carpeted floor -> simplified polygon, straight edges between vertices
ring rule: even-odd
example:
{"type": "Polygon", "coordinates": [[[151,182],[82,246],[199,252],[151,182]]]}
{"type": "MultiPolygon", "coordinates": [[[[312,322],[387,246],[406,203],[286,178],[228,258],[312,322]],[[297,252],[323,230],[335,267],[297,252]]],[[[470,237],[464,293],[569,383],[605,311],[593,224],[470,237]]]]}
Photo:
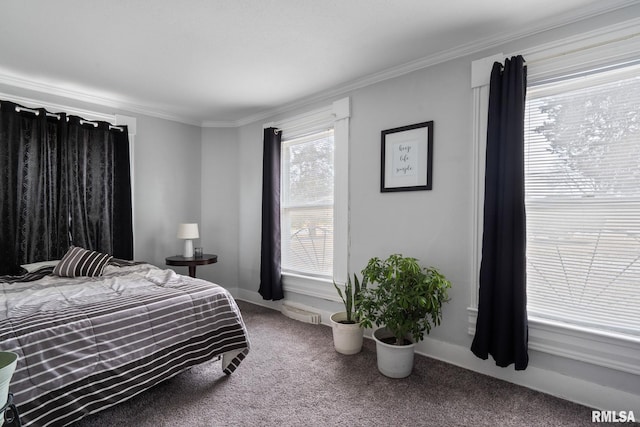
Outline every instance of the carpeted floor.
{"type": "Polygon", "coordinates": [[[126,402],[82,420],[75,427],[128,426],[153,427],[166,426],[479,426],[591,426],[591,410],[585,407],[425,357],[416,356],[413,374],[405,379],[389,379],[378,373],[376,366],[375,343],[366,339],[362,353],[351,356],[340,355],[333,349],[331,329],[327,326],[306,324],[287,318],[276,311],[238,301],[250,335],[251,352],[235,373],[229,376],[222,373],[219,362],[206,363],[193,368],[126,402]]]}

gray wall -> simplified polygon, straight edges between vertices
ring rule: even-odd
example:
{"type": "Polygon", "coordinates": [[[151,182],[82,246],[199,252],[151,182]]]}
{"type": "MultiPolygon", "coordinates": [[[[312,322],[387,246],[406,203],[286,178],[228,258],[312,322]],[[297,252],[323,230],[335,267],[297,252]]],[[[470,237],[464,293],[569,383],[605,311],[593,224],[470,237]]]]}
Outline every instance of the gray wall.
{"type": "MultiPolygon", "coordinates": [[[[201,222],[201,131],[199,127],[138,115],[137,120],[137,133],[134,144],[134,205],[135,255],[136,259],[145,260],[159,266],[164,266],[165,257],[183,253],[183,241],[176,239],[178,223],[201,222]]],[[[175,267],[178,272],[187,274],[187,267],[175,267]]],[[[197,239],[193,244],[197,246],[201,243],[197,239]]]]}
{"type": "Polygon", "coordinates": [[[431,334],[436,337],[445,336],[458,342],[466,328],[466,308],[468,304],[469,286],[468,280],[472,246],[470,229],[472,209],[471,179],[471,110],[470,69],[468,61],[461,60],[443,64],[359,90],[352,95],[350,199],[351,260],[349,269],[353,272],[359,272],[371,256],[385,257],[394,252],[418,258],[422,264],[436,266],[454,284],[450,292],[451,301],[444,310],[443,329],[437,328],[431,334]],[[434,120],[433,191],[383,193],[379,192],[380,170],[380,130],[427,121],[434,120]]]}
{"type": "Polygon", "coordinates": [[[237,177],[239,198],[238,211],[238,255],[239,259],[238,282],[240,288],[257,293],[259,285],[260,257],[261,211],[262,159],[263,143],[262,124],[256,123],[238,129],[238,160],[237,177]]]}
{"type": "Polygon", "coordinates": [[[212,266],[197,268],[197,276],[220,284],[227,288],[238,288],[238,264],[240,259],[238,252],[238,223],[238,211],[240,196],[238,186],[239,166],[237,137],[238,133],[236,129],[232,128],[210,129],[205,127],[202,131],[201,203],[202,207],[200,224],[201,244],[205,253],[213,253],[218,255],[218,263],[212,266]]]}

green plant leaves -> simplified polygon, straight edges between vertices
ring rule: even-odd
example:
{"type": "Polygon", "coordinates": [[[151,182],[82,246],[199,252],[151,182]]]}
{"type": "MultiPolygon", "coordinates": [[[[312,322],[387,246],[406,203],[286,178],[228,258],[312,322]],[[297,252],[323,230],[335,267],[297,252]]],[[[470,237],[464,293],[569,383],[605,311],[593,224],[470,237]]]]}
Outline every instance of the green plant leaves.
{"type": "Polygon", "coordinates": [[[355,273],[353,283],[348,275],[344,288],[344,294],[340,286],[334,281],[332,282],[344,304],[348,322],[355,321],[357,322],[359,317],[357,309],[361,297],[361,293],[364,288],[366,288],[366,281],[363,279],[362,286],[355,273]]]}
{"type": "Polygon", "coordinates": [[[377,284],[375,288],[368,289],[364,285],[360,291],[356,312],[362,326],[371,328],[373,324],[380,326],[384,325],[395,334],[397,342],[401,342],[404,337],[411,336],[415,342],[422,340],[425,332],[429,333],[432,327],[440,324],[442,313],[442,305],[448,301],[447,290],[451,287],[451,283],[433,267],[427,268],[422,268],[416,259],[411,257],[404,257],[399,254],[392,254],[384,261],[376,257],[370,259],[367,265],[362,271],[363,283],[377,284]]]}

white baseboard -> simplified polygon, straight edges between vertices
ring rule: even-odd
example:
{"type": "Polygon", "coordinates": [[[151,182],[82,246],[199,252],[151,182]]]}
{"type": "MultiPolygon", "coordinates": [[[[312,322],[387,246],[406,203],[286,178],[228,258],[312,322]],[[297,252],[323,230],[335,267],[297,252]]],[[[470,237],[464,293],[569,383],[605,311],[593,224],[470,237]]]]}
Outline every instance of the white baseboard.
{"type": "Polygon", "coordinates": [[[280,311],[283,300],[277,301],[264,300],[260,294],[256,291],[250,291],[242,288],[238,288],[236,294],[232,293],[234,298],[268,308],[280,311]]]}
{"type": "Polygon", "coordinates": [[[640,413],[640,396],[612,388],[529,365],[525,371],[515,371],[513,367],[505,368],[498,367],[492,359],[482,360],[476,357],[469,348],[453,344],[427,337],[423,342],[419,343],[416,349],[417,353],[448,363],[525,387],[593,408],[601,410],[628,411],[633,410],[635,414],[640,413]]]}

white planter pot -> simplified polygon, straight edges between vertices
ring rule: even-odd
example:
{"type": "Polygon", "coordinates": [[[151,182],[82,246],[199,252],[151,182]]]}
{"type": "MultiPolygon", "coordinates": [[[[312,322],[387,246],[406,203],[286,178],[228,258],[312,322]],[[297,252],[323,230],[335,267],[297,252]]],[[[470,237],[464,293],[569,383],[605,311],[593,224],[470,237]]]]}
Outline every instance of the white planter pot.
{"type": "Polygon", "coordinates": [[[6,404],[8,398],[9,384],[13,374],[16,368],[18,356],[16,353],[10,352],[0,352],[0,408],[6,404]]]}
{"type": "Polygon", "coordinates": [[[332,327],[333,335],[334,347],[337,352],[347,355],[355,354],[361,351],[363,340],[363,329],[357,323],[353,324],[349,324],[339,323],[339,322],[347,319],[346,312],[339,312],[331,315],[330,319],[332,327]]]}
{"type": "Polygon", "coordinates": [[[380,372],[387,377],[396,378],[404,378],[410,375],[412,371],[414,362],[414,357],[415,343],[408,345],[400,346],[388,344],[381,340],[393,336],[385,327],[377,329],[373,333],[373,337],[376,344],[377,365],[380,372]]]}

